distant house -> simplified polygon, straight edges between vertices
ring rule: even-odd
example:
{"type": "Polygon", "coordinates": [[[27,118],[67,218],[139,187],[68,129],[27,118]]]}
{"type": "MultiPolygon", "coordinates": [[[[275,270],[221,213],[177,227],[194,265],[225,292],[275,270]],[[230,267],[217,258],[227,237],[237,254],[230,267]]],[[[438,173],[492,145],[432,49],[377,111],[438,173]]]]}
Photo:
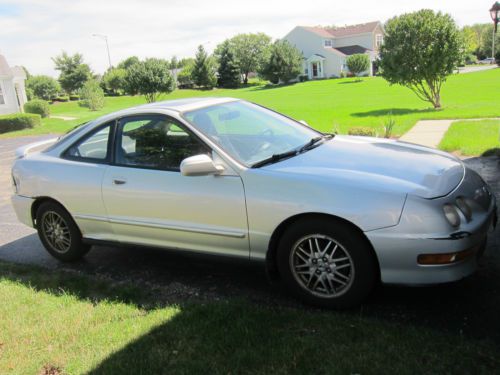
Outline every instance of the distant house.
{"type": "Polygon", "coordinates": [[[309,79],[315,79],[335,77],[341,76],[343,72],[348,73],[348,69],[346,65],[346,60],[349,55],[363,53],[368,55],[372,63],[370,68],[364,75],[374,75],[374,63],[377,58],[379,48],[383,42],[384,32],[382,24],[378,21],[342,27],[319,27],[297,26],[283,38],[289,42],[302,52],[304,57],[303,74],[308,76],[309,79]]]}
{"type": "Polygon", "coordinates": [[[10,67],[9,66],[4,56],[0,54],[0,114],[8,114],[22,112],[24,104],[27,100],[25,86],[26,75],[24,69],[18,66],[10,67]]]}

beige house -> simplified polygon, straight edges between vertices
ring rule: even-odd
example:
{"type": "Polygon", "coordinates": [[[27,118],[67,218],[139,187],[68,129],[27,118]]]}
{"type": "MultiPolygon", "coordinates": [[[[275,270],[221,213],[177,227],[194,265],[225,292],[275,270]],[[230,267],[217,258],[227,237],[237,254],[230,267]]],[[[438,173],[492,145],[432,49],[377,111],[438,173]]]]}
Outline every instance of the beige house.
{"type": "Polygon", "coordinates": [[[18,66],[10,67],[9,66],[4,56],[0,54],[0,115],[22,112],[24,104],[27,100],[25,86],[26,75],[23,68],[18,66]]]}
{"type": "Polygon", "coordinates": [[[341,76],[343,72],[348,73],[346,62],[347,57],[352,54],[365,53],[370,56],[371,67],[364,75],[373,75],[374,71],[374,62],[377,58],[379,48],[383,41],[384,30],[380,21],[377,21],[367,23],[342,27],[317,27],[297,26],[283,38],[293,45],[303,53],[304,59],[303,74],[308,76],[309,79],[315,79],[335,77],[341,76]]]}

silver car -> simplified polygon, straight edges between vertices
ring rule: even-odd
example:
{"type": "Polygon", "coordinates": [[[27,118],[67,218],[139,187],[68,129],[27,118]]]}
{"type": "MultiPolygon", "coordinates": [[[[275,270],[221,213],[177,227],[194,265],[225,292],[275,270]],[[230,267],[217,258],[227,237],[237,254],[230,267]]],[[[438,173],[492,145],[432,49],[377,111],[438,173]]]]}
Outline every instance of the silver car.
{"type": "Polygon", "coordinates": [[[262,262],[272,277],[281,279],[296,296],[309,303],[334,308],[346,308],[360,304],[377,283],[423,285],[456,281],[472,273],[484,246],[489,228],[496,220],[496,200],[482,178],[452,155],[432,149],[385,139],[322,134],[303,123],[252,103],[230,98],[205,98],[170,101],[145,105],[107,115],[73,130],[41,152],[34,152],[36,144],[20,149],[12,171],[14,187],[13,205],[20,221],[37,229],[42,243],[50,254],[63,261],[74,261],[85,255],[93,244],[141,245],[243,258],[262,262]]]}

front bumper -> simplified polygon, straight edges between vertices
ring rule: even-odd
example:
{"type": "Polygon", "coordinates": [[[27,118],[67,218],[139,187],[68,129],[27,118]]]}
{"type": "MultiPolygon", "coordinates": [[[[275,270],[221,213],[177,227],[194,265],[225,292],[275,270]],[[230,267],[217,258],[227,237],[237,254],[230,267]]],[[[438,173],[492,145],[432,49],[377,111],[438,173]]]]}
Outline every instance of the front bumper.
{"type": "Polygon", "coordinates": [[[34,227],[31,210],[34,201],[35,200],[31,198],[18,195],[12,195],[11,200],[12,204],[17,217],[20,222],[30,227],[34,227]]]}
{"type": "MultiPolygon", "coordinates": [[[[478,191],[476,183],[473,190],[465,182],[448,196],[431,200],[424,200],[416,198],[408,198],[398,226],[365,232],[375,251],[379,262],[382,282],[388,284],[413,285],[426,285],[451,282],[457,281],[473,273],[477,267],[477,259],[482,254],[489,230],[496,224],[497,212],[496,199],[490,192],[488,197],[482,196],[482,206],[477,205],[472,220],[462,223],[459,228],[454,229],[450,226],[442,226],[442,205],[455,199],[460,196],[470,196],[470,191],[478,191]],[[458,252],[465,252],[468,256],[461,260],[447,264],[419,265],[418,256],[424,254],[448,254],[458,252]]],[[[486,185],[482,181],[480,188],[486,185]]]]}

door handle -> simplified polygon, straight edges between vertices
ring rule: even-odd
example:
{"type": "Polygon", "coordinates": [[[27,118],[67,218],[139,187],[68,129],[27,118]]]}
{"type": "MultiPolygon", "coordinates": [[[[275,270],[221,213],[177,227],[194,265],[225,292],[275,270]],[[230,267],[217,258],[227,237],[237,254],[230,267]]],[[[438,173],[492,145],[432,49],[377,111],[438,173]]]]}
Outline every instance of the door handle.
{"type": "Polygon", "coordinates": [[[114,185],[122,185],[126,183],[126,180],[122,179],[113,179],[112,182],[114,185]]]}

